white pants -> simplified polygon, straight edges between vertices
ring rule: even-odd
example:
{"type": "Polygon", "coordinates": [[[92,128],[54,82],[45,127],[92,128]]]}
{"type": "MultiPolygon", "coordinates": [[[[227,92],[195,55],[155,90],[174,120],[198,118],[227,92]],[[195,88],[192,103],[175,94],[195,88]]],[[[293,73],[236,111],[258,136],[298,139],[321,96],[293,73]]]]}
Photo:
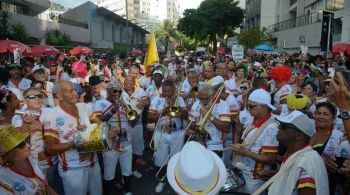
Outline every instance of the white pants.
{"type": "Polygon", "coordinates": [[[92,167],[88,167],[69,169],[67,171],[63,171],[61,167],[59,169],[59,173],[62,179],[63,184],[65,193],[65,195],[86,195],[88,191],[90,195],[102,195],[102,187],[101,174],[100,167],[98,163],[94,163],[96,164],[92,167]]]}
{"type": "Polygon", "coordinates": [[[123,176],[130,176],[132,173],[132,148],[131,144],[124,146],[124,152],[120,153],[113,149],[105,152],[103,152],[104,172],[104,179],[107,180],[113,180],[115,177],[115,171],[118,160],[119,159],[121,170],[123,176]]]}
{"type": "Polygon", "coordinates": [[[143,129],[142,123],[138,122],[134,127],[130,127],[131,131],[132,140],[131,138],[132,144],[132,153],[136,155],[142,156],[143,154],[144,146],[143,129]]]}
{"type": "MultiPolygon", "coordinates": [[[[259,179],[253,179],[252,176],[247,174],[243,173],[243,176],[246,182],[246,184],[240,188],[239,189],[239,190],[237,191],[246,193],[251,194],[256,191],[259,187],[265,183],[263,180],[259,179]]],[[[264,195],[266,193],[263,193],[260,195],[264,195]]]]}
{"type": "Polygon", "coordinates": [[[184,144],[184,136],[179,142],[179,140],[180,136],[181,137],[184,132],[183,130],[179,131],[175,131],[169,134],[170,133],[163,132],[163,133],[156,131],[155,134],[156,132],[154,139],[155,148],[154,157],[154,162],[155,166],[160,167],[164,162],[172,150],[175,148],[173,152],[170,157],[171,157],[177,153],[180,152],[184,144]],[[178,145],[176,147],[176,145],[178,141],[178,145]]]}

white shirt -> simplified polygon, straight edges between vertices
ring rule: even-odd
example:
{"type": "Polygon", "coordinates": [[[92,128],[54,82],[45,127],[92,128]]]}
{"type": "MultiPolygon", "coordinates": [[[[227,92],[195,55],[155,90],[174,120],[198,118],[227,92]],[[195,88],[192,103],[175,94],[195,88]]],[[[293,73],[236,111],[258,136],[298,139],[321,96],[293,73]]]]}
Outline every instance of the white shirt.
{"type": "MultiPolygon", "coordinates": [[[[276,135],[278,131],[278,126],[277,122],[272,122],[274,123],[271,123],[263,130],[261,134],[256,140],[252,146],[251,145],[250,151],[260,155],[262,154],[271,153],[277,153],[279,144],[276,138],[276,135]]],[[[268,165],[263,165],[262,163],[258,163],[250,157],[242,156],[242,162],[253,171],[254,174],[252,176],[254,179],[255,173],[263,169],[265,170],[269,170],[272,168],[268,165]]],[[[253,139],[255,132],[259,129],[252,126],[250,126],[243,131],[242,137],[243,143],[241,144],[245,144],[247,143],[252,139],[253,139]]]]}
{"type": "Polygon", "coordinates": [[[48,185],[46,181],[45,176],[42,172],[35,160],[30,157],[28,159],[32,168],[34,173],[33,177],[31,177],[25,176],[5,166],[4,167],[0,167],[0,194],[3,195],[13,194],[18,195],[26,195],[43,194],[47,194],[47,189],[48,185]]]}
{"type": "MultiPolygon", "coordinates": [[[[236,116],[237,116],[239,109],[239,104],[237,100],[234,95],[230,94],[224,101],[227,103],[230,109],[230,113],[231,117],[236,116]]],[[[233,136],[232,127],[230,127],[230,129],[228,133],[226,135],[226,146],[230,147],[229,146],[233,143],[233,136]]],[[[231,119],[233,119],[232,117],[231,119]]]]}
{"type": "MultiPolygon", "coordinates": [[[[85,103],[78,103],[76,104],[79,114],[79,118],[77,118],[68,113],[59,105],[53,108],[50,114],[47,119],[44,123],[45,132],[44,133],[45,136],[50,136],[58,140],[59,143],[67,143],[73,141],[73,137],[76,132],[81,129],[85,126],[91,125],[89,119],[92,113],[88,113],[87,107],[85,103]]],[[[59,166],[61,166],[64,171],[70,168],[79,168],[88,166],[93,165],[97,161],[97,157],[95,153],[93,159],[81,161],[79,159],[79,154],[77,150],[72,148],[63,153],[59,154],[59,166]]]]}
{"type": "Polygon", "coordinates": [[[292,85],[286,84],[277,91],[274,96],[274,106],[277,107],[279,106],[281,101],[285,99],[287,96],[287,95],[291,94],[293,90],[291,86],[292,85]]]}
{"type": "MultiPolygon", "coordinates": [[[[128,120],[127,119],[125,111],[123,107],[119,107],[119,110],[107,121],[110,126],[116,129],[121,142],[119,143],[125,146],[131,143],[131,139],[132,139],[131,135],[131,131],[128,120]],[[121,135],[121,131],[123,128],[123,136],[119,136],[121,135]]],[[[103,100],[99,100],[94,103],[94,112],[105,114],[108,110],[110,110],[113,105],[113,103],[106,99],[101,99],[103,100]]]]}
{"type": "Polygon", "coordinates": [[[152,83],[146,90],[147,96],[149,97],[150,101],[152,101],[154,97],[159,96],[162,92],[162,87],[161,87],[158,89],[154,83],[154,81],[152,81],[152,83]]]}
{"type": "MultiPolygon", "coordinates": [[[[41,169],[45,169],[50,167],[58,162],[58,160],[56,156],[52,157],[49,157],[49,159],[41,161],[38,161],[38,154],[45,151],[45,146],[43,138],[43,131],[33,131],[35,132],[30,132],[30,136],[31,154],[33,158],[33,159],[37,160],[41,169]]],[[[51,112],[51,108],[42,108],[41,110],[41,114],[38,120],[39,120],[42,125],[44,124],[51,112]]],[[[12,125],[17,128],[22,127],[23,123],[23,120],[21,115],[14,115],[12,119],[12,125]]]]}
{"type": "MultiPolygon", "coordinates": [[[[125,91],[122,92],[121,97],[126,104],[130,105],[130,101],[133,99],[135,99],[139,102],[142,99],[146,97],[148,97],[146,92],[141,88],[138,88],[130,95],[125,91]]],[[[141,120],[141,117],[138,117],[138,121],[140,124],[141,120]]]]}
{"type": "Polygon", "coordinates": [[[32,81],[28,79],[24,78],[22,78],[22,80],[17,84],[19,85],[17,85],[11,82],[13,81],[10,80],[8,81],[7,86],[9,88],[16,88],[21,90],[22,92],[27,89],[30,88],[32,81]]]}
{"type": "Polygon", "coordinates": [[[168,67],[168,75],[172,75],[172,76],[176,75],[176,71],[177,69],[176,64],[169,63],[167,69],[168,67]]]}
{"type": "MultiPolygon", "coordinates": [[[[206,140],[207,149],[212,150],[218,150],[223,149],[223,145],[222,132],[208,119],[206,124],[204,125],[204,129],[210,134],[211,140],[206,140]]],[[[211,116],[220,120],[221,121],[229,122],[231,121],[230,117],[230,113],[229,106],[225,101],[220,100],[219,103],[216,103],[211,113],[211,116]]],[[[190,112],[189,116],[189,120],[194,120],[194,124],[198,123],[204,117],[205,113],[200,113],[201,105],[200,101],[198,99],[193,105],[190,112]]]]}
{"type": "MultiPolygon", "coordinates": [[[[163,124],[168,125],[172,127],[171,131],[175,131],[182,130],[184,129],[183,124],[183,120],[180,118],[170,118],[167,116],[162,116],[160,120],[156,130],[161,133],[162,127],[165,125],[163,124]]],[[[151,102],[150,107],[148,112],[160,114],[161,110],[165,109],[168,105],[167,106],[166,98],[164,97],[156,96],[151,102]]],[[[176,105],[181,108],[186,109],[186,106],[184,101],[182,97],[178,97],[176,105]]]]}

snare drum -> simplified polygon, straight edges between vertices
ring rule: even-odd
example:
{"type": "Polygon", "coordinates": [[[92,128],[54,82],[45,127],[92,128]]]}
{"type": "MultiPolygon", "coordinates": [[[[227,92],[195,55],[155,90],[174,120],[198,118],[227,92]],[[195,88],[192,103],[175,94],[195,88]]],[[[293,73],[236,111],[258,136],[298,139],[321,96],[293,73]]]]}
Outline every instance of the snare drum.
{"type": "Polygon", "coordinates": [[[75,148],[77,149],[79,153],[85,153],[90,152],[101,151],[110,150],[112,147],[112,143],[113,143],[112,139],[108,138],[108,131],[109,129],[107,123],[97,124],[96,123],[84,128],[84,130],[80,132],[80,131],[75,134],[73,138],[75,144],[75,148]]]}

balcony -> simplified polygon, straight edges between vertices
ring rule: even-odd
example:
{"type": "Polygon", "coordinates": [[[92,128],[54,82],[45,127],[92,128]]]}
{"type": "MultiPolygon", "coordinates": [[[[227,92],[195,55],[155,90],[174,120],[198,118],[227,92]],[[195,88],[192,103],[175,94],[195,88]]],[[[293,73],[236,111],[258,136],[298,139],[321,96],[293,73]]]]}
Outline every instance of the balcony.
{"type": "Polygon", "coordinates": [[[297,3],[297,0],[290,0],[290,6],[295,5],[293,4],[297,3]]]}
{"type": "Polygon", "coordinates": [[[315,12],[313,13],[307,14],[294,18],[284,21],[266,27],[268,31],[269,32],[274,33],[272,32],[282,31],[298,27],[306,25],[311,25],[309,24],[317,23],[322,21],[322,13],[315,12]]]}

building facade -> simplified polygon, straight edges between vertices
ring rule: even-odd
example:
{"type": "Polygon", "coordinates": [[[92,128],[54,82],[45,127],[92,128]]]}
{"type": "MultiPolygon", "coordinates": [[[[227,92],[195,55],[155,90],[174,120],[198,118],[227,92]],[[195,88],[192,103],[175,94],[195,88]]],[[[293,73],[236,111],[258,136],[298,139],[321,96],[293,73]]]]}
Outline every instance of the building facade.
{"type": "Polygon", "coordinates": [[[349,21],[349,16],[344,5],[344,0],[277,0],[275,24],[267,27],[269,31],[273,34],[277,41],[275,44],[277,51],[283,51],[291,53],[299,51],[301,45],[308,46],[310,54],[320,54],[320,46],[322,22],[323,10],[328,10],[334,12],[334,21],[333,42],[349,42],[349,35],[347,39],[346,37],[349,33],[350,22],[349,21]]]}
{"type": "Polygon", "coordinates": [[[126,12],[127,10],[128,19],[137,24],[143,27],[147,30],[153,30],[157,28],[161,24],[163,20],[168,19],[172,21],[176,26],[179,20],[180,16],[179,4],[177,0],[97,0],[97,4],[99,7],[103,7],[121,16],[126,16],[126,12]],[[127,6],[125,5],[127,1],[127,6]]]}
{"type": "Polygon", "coordinates": [[[79,6],[58,15],[57,18],[53,18],[46,14],[46,10],[51,6],[49,0],[13,0],[11,1],[3,1],[0,3],[1,9],[9,12],[10,16],[9,22],[12,24],[16,22],[20,22],[24,24],[29,34],[40,41],[41,43],[45,43],[46,32],[52,30],[59,30],[66,33],[71,37],[71,41],[75,44],[80,44],[89,46],[95,48],[113,48],[116,43],[135,45],[141,45],[145,44],[145,35],[149,32],[105,8],[98,6],[91,2],[87,2],[79,6]]]}
{"type": "Polygon", "coordinates": [[[276,11],[276,1],[278,0],[246,0],[245,3],[245,12],[246,10],[245,17],[244,30],[249,30],[253,28],[261,28],[269,26],[275,23],[276,11]]]}

